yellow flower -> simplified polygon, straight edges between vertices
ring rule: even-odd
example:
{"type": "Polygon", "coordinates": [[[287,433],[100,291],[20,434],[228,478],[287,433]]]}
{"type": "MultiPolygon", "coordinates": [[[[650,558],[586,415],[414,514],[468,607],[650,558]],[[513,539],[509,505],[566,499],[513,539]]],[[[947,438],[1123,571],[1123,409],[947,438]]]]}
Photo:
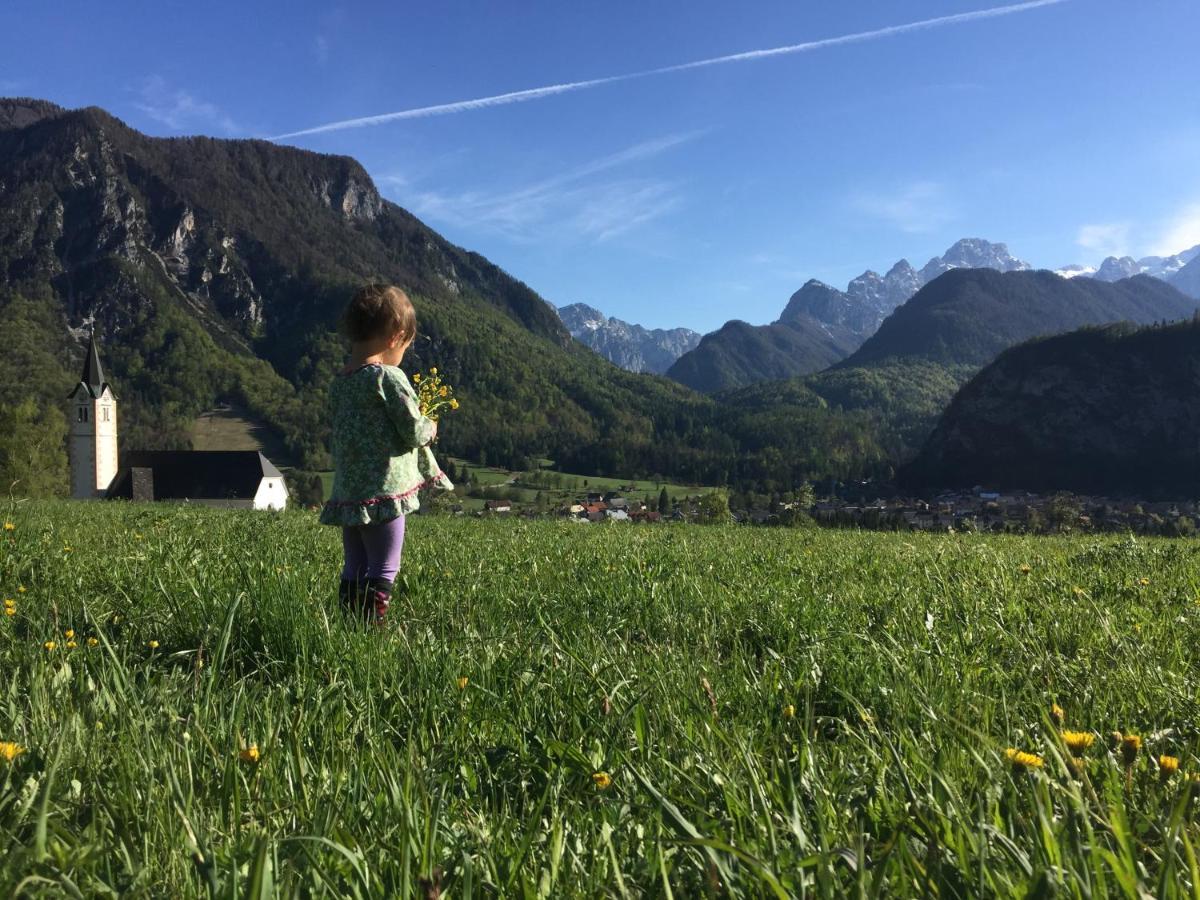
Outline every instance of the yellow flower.
{"type": "Polygon", "coordinates": [[[460,690],[462,690],[466,688],[469,682],[469,678],[466,676],[462,676],[457,679],[457,685],[460,690]]]}
{"type": "Polygon", "coordinates": [[[8,741],[0,742],[0,757],[2,757],[8,762],[12,762],[18,756],[25,752],[25,749],[16,743],[8,741]]]}
{"type": "Polygon", "coordinates": [[[147,646],[151,649],[157,649],[159,646],[159,642],[156,640],[151,640],[147,642],[147,646]]]}
{"type": "Polygon", "coordinates": [[[792,704],[788,704],[783,707],[783,714],[784,718],[791,719],[795,717],[795,706],[792,704]]]}
{"type": "Polygon", "coordinates": [[[19,585],[17,589],[18,593],[22,594],[26,593],[27,589],[24,585],[19,585]]]}
{"type": "Polygon", "coordinates": [[[1167,755],[1159,755],[1158,760],[1161,776],[1164,780],[1168,779],[1178,771],[1179,765],[1179,758],[1167,755]]]}
{"type": "Polygon", "coordinates": [[[6,616],[15,616],[16,610],[14,606],[10,606],[6,605],[4,611],[6,616]]]}
{"type": "Polygon", "coordinates": [[[68,640],[64,646],[68,649],[74,649],[77,647],[77,643],[73,640],[68,640]]]}
{"type": "Polygon", "coordinates": [[[1142,586],[1147,586],[1151,583],[1148,578],[1142,577],[1144,578],[1139,579],[1139,584],[1142,586]]]}
{"type": "Polygon", "coordinates": [[[412,380],[415,382],[419,382],[421,381],[421,377],[420,373],[415,373],[413,376],[412,380]]]}
{"type": "Polygon", "coordinates": [[[1039,769],[1043,767],[1044,763],[1043,758],[1034,754],[1018,750],[1014,748],[1008,748],[1005,752],[1006,759],[1012,764],[1015,769],[1024,771],[1028,769],[1035,768],[1039,769]]]}
{"type": "Polygon", "coordinates": [[[431,367],[430,372],[431,375],[436,376],[439,370],[435,367],[431,367]]]}
{"type": "Polygon", "coordinates": [[[1050,711],[1050,718],[1055,725],[1061,726],[1064,722],[1065,714],[1063,708],[1056,703],[1052,703],[1050,711]]]}
{"type": "Polygon", "coordinates": [[[1092,745],[1095,739],[1095,735],[1090,732],[1085,732],[1063,731],[1062,738],[1064,743],[1072,754],[1077,757],[1082,756],[1092,745]]]}
{"type": "Polygon", "coordinates": [[[604,790],[611,786],[612,782],[611,776],[606,772],[600,771],[592,774],[592,780],[598,790],[604,790]]]}
{"type": "Polygon", "coordinates": [[[45,642],[43,646],[45,650],[49,651],[53,651],[57,645],[55,641],[51,640],[45,642]]]}
{"type": "Polygon", "coordinates": [[[1137,755],[1142,747],[1142,737],[1135,735],[1124,735],[1120,743],[1120,748],[1123,761],[1127,767],[1132,766],[1136,759],[1137,755]]]}
{"type": "Polygon", "coordinates": [[[96,647],[99,643],[98,637],[97,639],[95,636],[87,638],[87,646],[92,647],[96,647]]]}
{"type": "Polygon", "coordinates": [[[257,764],[260,760],[260,752],[257,744],[252,744],[245,749],[240,751],[239,758],[244,762],[250,764],[257,764]]]}
{"type": "Polygon", "coordinates": [[[15,524],[7,520],[4,524],[4,531],[10,532],[15,530],[15,524]]]}
{"type": "Polygon", "coordinates": [[[459,401],[456,399],[452,399],[450,402],[451,409],[456,410],[459,408],[459,401]]]}
{"type": "Polygon", "coordinates": [[[1024,564],[1020,566],[1020,572],[1023,574],[1028,574],[1031,570],[1030,565],[1024,564]]]}
{"type": "Polygon", "coordinates": [[[66,629],[63,634],[64,638],[70,640],[74,638],[75,634],[74,629],[66,629]]]}
{"type": "Polygon", "coordinates": [[[448,393],[448,388],[444,387],[441,387],[438,392],[438,396],[445,398],[448,393]]]}

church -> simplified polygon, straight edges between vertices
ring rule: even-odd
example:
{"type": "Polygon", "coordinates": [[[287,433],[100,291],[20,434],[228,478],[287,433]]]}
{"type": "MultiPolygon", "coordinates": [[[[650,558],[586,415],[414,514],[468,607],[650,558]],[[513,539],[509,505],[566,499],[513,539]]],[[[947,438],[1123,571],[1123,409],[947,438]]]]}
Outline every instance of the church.
{"type": "Polygon", "coordinates": [[[182,501],[232,508],[282,510],[287,506],[288,493],[282,473],[259,451],[131,451],[118,455],[117,399],[111,385],[106,381],[94,335],[90,341],[80,381],[69,396],[71,496],[77,499],[125,499],[137,501],[182,501]]]}

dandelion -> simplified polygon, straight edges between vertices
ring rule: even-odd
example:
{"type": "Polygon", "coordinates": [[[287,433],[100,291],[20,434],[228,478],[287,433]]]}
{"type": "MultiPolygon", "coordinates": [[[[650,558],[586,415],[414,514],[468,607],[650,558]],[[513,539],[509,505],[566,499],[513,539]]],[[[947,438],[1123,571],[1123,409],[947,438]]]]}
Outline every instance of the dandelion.
{"type": "Polygon", "coordinates": [[[261,755],[257,744],[255,743],[244,749],[239,752],[239,757],[241,761],[250,764],[257,764],[260,760],[261,755]]]}
{"type": "Polygon", "coordinates": [[[597,789],[601,790],[605,790],[611,786],[612,782],[611,776],[607,772],[599,771],[592,774],[592,780],[597,789]]]}
{"type": "Polygon", "coordinates": [[[27,588],[23,585],[19,585],[17,589],[18,594],[23,594],[27,592],[27,588]]]}
{"type": "Polygon", "coordinates": [[[1148,578],[1143,577],[1139,579],[1139,585],[1143,586],[1147,586],[1151,583],[1148,578]]]}
{"type": "Polygon", "coordinates": [[[50,640],[45,642],[43,646],[46,651],[52,651],[56,649],[57,645],[55,641],[50,640]]]}
{"type": "Polygon", "coordinates": [[[3,527],[5,532],[11,532],[15,530],[15,524],[10,521],[6,521],[3,527]]]}
{"type": "Polygon", "coordinates": [[[1005,757],[1012,765],[1015,771],[1023,771],[1042,768],[1044,764],[1043,758],[1034,754],[1018,750],[1014,748],[1009,748],[1005,750],[1005,757]]]}
{"type": "Polygon", "coordinates": [[[96,647],[99,643],[98,638],[94,637],[87,637],[87,647],[96,647]]]}
{"type": "Polygon", "coordinates": [[[64,646],[68,649],[74,649],[77,647],[77,643],[73,640],[68,640],[64,646]]]}
{"type": "Polygon", "coordinates": [[[466,676],[462,676],[457,678],[456,682],[459,689],[464,690],[467,686],[469,682],[469,678],[466,676]]]}
{"type": "Polygon", "coordinates": [[[5,615],[10,617],[15,616],[16,610],[15,606],[8,605],[6,604],[4,611],[5,615]]]}
{"type": "Polygon", "coordinates": [[[148,648],[152,650],[156,649],[160,646],[158,640],[149,640],[147,643],[148,648]]]}
{"type": "Polygon", "coordinates": [[[1023,574],[1030,574],[1031,568],[1028,564],[1024,564],[1020,566],[1019,571],[1023,574]]]}
{"type": "Polygon", "coordinates": [[[431,375],[435,376],[439,373],[437,367],[431,367],[430,372],[431,375]]]}
{"type": "Polygon", "coordinates": [[[25,752],[25,748],[14,742],[8,741],[0,742],[0,757],[3,757],[6,761],[11,763],[18,756],[25,752]]]}
{"type": "Polygon", "coordinates": [[[422,377],[419,373],[415,373],[412,378],[413,382],[419,383],[422,377]]]}
{"type": "Polygon", "coordinates": [[[1126,735],[1121,739],[1120,746],[1121,755],[1126,767],[1132,767],[1142,746],[1142,737],[1135,735],[1126,735]]]}
{"type": "Polygon", "coordinates": [[[1065,719],[1065,714],[1063,708],[1056,703],[1052,703],[1050,710],[1050,717],[1053,723],[1057,726],[1061,726],[1065,719]]]}
{"type": "Polygon", "coordinates": [[[1166,781],[1178,771],[1179,765],[1179,758],[1167,755],[1159,755],[1158,760],[1161,780],[1166,781]]]}
{"type": "Polygon", "coordinates": [[[73,629],[68,629],[64,631],[63,636],[68,640],[74,639],[75,633],[73,629]]]}
{"type": "Polygon", "coordinates": [[[793,719],[795,716],[795,706],[792,704],[788,704],[783,707],[783,714],[784,718],[789,719],[793,719]]]}
{"type": "Polygon", "coordinates": [[[450,408],[453,410],[457,410],[459,407],[459,401],[456,399],[450,399],[450,408]]]}
{"type": "Polygon", "coordinates": [[[1095,735],[1090,732],[1063,731],[1062,736],[1063,742],[1074,757],[1082,757],[1095,741],[1095,735]]]}

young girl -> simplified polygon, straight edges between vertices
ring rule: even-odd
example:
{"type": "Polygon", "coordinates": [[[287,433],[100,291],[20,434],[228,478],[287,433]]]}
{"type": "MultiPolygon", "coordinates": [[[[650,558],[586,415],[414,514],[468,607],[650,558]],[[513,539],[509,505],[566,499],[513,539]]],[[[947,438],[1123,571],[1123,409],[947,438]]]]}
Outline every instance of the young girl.
{"type": "Polygon", "coordinates": [[[437,465],[428,446],[436,436],[437,424],[421,414],[417,395],[399,364],[416,334],[415,312],[407,295],[395,286],[371,285],[360,289],[352,298],[343,316],[343,328],[351,342],[351,360],[330,386],[331,443],[335,472],[332,496],[321,512],[322,524],[342,526],[344,560],[339,595],[344,610],[380,624],[388,611],[392,586],[400,564],[406,514],[419,508],[418,491],[429,483],[446,490],[454,488],[437,465]]]}

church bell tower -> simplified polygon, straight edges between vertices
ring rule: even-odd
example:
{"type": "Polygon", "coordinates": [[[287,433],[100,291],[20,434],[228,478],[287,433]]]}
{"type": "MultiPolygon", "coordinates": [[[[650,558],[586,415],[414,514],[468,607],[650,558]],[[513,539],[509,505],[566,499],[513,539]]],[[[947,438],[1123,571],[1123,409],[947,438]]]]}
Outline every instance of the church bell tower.
{"type": "Polygon", "coordinates": [[[116,398],[103,373],[94,333],[90,341],[81,378],[69,398],[71,496],[77,499],[102,498],[118,472],[118,454],[116,408],[116,398]]]}

